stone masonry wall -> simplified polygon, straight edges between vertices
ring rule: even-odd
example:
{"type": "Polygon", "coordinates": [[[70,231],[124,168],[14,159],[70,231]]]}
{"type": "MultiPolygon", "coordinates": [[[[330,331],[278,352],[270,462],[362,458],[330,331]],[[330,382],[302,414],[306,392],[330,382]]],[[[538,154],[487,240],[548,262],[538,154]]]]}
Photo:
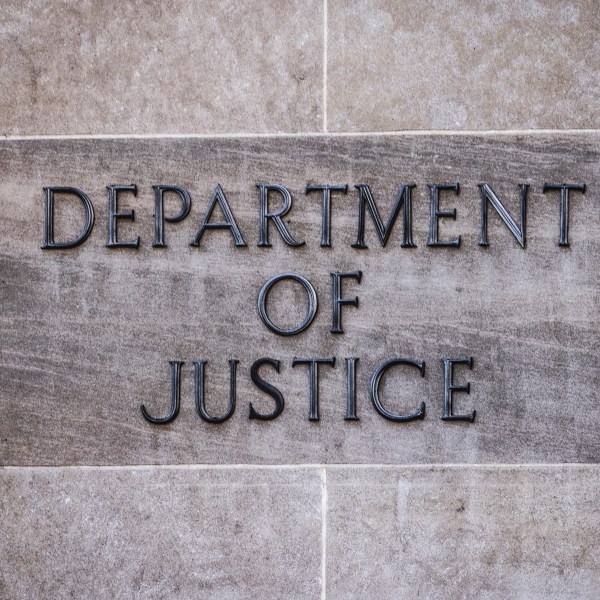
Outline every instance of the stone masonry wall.
{"type": "MultiPolygon", "coordinates": [[[[0,465],[0,598],[399,599],[595,599],[600,597],[600,374],[598,277],[600,270],[600,6],[595,0],[429,0],[135,1],[121,2],[8,0],[0,5],[0,465]],[[305,273],[318,290],[320,311],[308,331],[286,339],[268,332],[256,314],[256,291],[269,276],[286,271],[305,273]],[[400,217],[388,246],[382,248],[368,222],[369,251],[350,247],[356,234],[356,183],[370,184],[387,212],[401,182],[414,181],[414,248],[401,248],[400,217]],[[44,250],[44,185],[85,188],[96,208],[96,224],[86,243],[74,250],[44,250]],[[478,183],[490,180],[516,219],[519,182],[530,183],[527,250],[523,250],[496,214],[489,221],[490,248],[479,247],[480,203],[478,183]],[[289,186],[295,201],[285,223],[306,246],[290,249],[271,226],[272,249],[257,247],[258,182],[289,186]],[[426,360],[423,381],[411,370],[389,373],[380,390],[393,410],[406,413],[423,396],[428,406],[424,420],[398,424],[378,416],[369,399],[369,378],[379,363],[398,354],[426,360]],[[167,227],[168,249],[152,248],[154,184],[181,184],[192,193],[192,217],[167,227]],[[207,232],[200,248],[189,246],[216,184],[222,184],[248,246],[236,249],[228,233],[207,232]],[[221,426],[202,422],[195,413],[192,360],[206,359],[207,399],[214,414],[227,410],[229,359],[240,359],[237,412],[221,426]],[[442,196],[459,217],[444,221],[443,238],[462,237],[460,249],[429,249],[429,183],[460,181],[461,196],[442,196]],[[454,396],[458,413],[478,412],[474,424],[443,422],[443,355],[475,356],[473,368],[456,370],[457,381],[471,381],[471,393],[454,396]],[[119,239],[141,238],[139,250],[106,248],[107,184],[138,184],[138,196],[123,196],[123,211],[135,207],[136,222],[121,220],[119,239]],[[248,366],[262,355],[281,359],[280,373],[264,367],[263,376],[285,391],[286,411],[273,422],[248,420],[248,403],[267,413],[274,401],[251,384],[248,366]],[[348,295],[360,295],[360,307],[344,307],[345,335],[331,336],[330,272],[359,270],[364,280],[343,282],[348,295]],[[558,192],[542,192],[545,181],[576,179],[586,183],[586,193],[571,195],[570,248],[558,247],[558,192]],[[166,412],[171,360],[183,360],[181,413],[171,425],[151,425],[141,415],[141,403],[154,415],[166,412]],[[336,367],[320,366],[320,421],[308,421],[307,366],[292,367],[293,357],[336,356],[336,367]],[[303,192],[311,184],[348,184],[348,197],[334,197],[331,248],[321,248],[320,196],[303,192]],[[346,357],[358,357],[356,421],[346,420],[346,357]]],[[[289,309],[303,315],[306,296],[286,288],[289,309]]],[[[65,214],[59,236],[75,231],[82,215],[65,214]]]]}

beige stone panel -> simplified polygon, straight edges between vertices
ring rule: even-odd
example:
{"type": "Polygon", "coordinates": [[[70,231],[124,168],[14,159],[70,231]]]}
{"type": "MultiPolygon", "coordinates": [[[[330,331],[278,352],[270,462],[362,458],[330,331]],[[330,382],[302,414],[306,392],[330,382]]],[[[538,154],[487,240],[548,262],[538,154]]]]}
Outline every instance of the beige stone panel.
{"type": "Polygon", "coordinates": [[[595,466],[570,466],[415,468],[406,467],[364,468],[328,468],[327,553],[327,600],[354,598],[377,598],[382,600],[404,598],[426,598],[430,600],[526,598],[530,600],[595,600],[600,588],[600,549],[597,541],[600,534],[600,469],[595,466]]]}
{"type": "Polygon", "coordinates": [[[240,2],[233,0],[190,2],[186,0],[117,2],[21,1],[7,0],[0,8],[0,79],[3,89],[0,99],[0,133],[22,135],[57,134],[111,134],[265,132],[313,131],[322,129],[323,14],[321,1],[311,0],[240,2]]]}
{"type": "Polygon", "coordinates": [[[60,598],[166,598],[247,599],[272,598],[315,599],[321,592],[321,482],[319,469],[222,469],[117,467],[113,468],[7,469],[0,471],[0,512],[3,526],[0,538],[0,595],[3,599],[60,598]]]}
{"type": "MultiPolygon", "coordinates": [[[[600,214],[598,210],[600,143],[597,134],[553,136],[394,136],[268,139],[7,141],[0,143],[0,463],[7,465],[227,463],[392,463],[597,462],[600,458],[600,376],[599,317],[600,214]],[[299,335],[281,337],[268,330],[258,317],[257,296],[266,279],[289,270],[305,275],[315,287],[320,307],[311,327],[299,335]],[[43,185],[75,185],[88,193],[96,209],[96,224],[86,243],[70,250],[40,250],[44,236],[43,185]],[[356,249],[357,183],[369,184],[385,221],[402,182],[413,182],[413,248],[402,248],[401,217],[383,248],[367,212],[365,230],[366,250],[356,249]],[[286,247],[271,223],[271,248],[257,247],[259,215],[258,183],[279,182],[289,187],[294,206],[283,219],[293,236],[307,243],[299,248],[286,247]],[[489,247],[479,246],[481,203],[477,182],[488,182],[518,222],[518,183],[529,183],[526,249],[522,249],[493,209],[489,207],[489,247]],[[154,184],[180,184],[192,195],[192,210],[184,222],[165,224],[166,248],[154,248],[154,184]],[[404,415],[426,402],[426,418],[408,423],[391,422],[376,413],[369,398],[369,380],[380,363],[397,356],[425,361],[424,378],[410,367],[397,367],[384,375],[381,402],[391,411],[404,415]],[[217,183],[221,184],[248,247],[236,248],[228,230],[207,230],[199,247],[190,246],[217,183]],[[206,423],[197,415],[194,400],[194,360],[206,360],[207,410],[216,417],[227,409],[230,359],[238,359],[237,404],[232,418],[220,425],[206,423]],[[460,181],[460,194],[441,193],[440,208],[457,210],[457,219],[440,221],[440,239],[462,235],[460,248],[428,248],[430,200],[427,183],[460,181]],[[121,194],[118,211],[135,210],[135,221],[119,219],[119,240],[141,237],[140,249],[107,248],[107,183],[137,183],[139,194],[121,194]],[[443,358],[470,357],[474,368],[457,367],[455,384],[471,383],[471,394],[455,394],[455,413],[477,412],[476,422],[443,422],[443,358]],[[273,421],[248,420],[250,403],[263,415],[273,410],[275,402],[251,382],[250,366],[262,356],[280,360],[280,372],[265,366],[260,374],[285,397],[285,410],[273,421]],[[344,281],[344,296],[359,296],[360,307],[344,307],[344,335],[332,335],[332,271],[363,271],[362,283],[344,281]],[[546,182],[586,182],[588,192],[570,194],[570,248],[559,248],[559,193],[541,193],[546,182]],[[307,366],[292,367],[293,357],[336,357],[336,367],[322,366],[320,374],[320,421],[309,422],[307,366]],[[304,192],[307,184],[349,184],[348,195],[333,194],[332,248],[321,248],[321,196],[304,192]],[[154,416],[166,415],[170,402],[170,360],[183,360],[180,415],[169,425],[153,425],[144,420],[140,408],[143,403],[154,416]],[[357,422],[346,421],[346,357],[357,357],[357,422]]],[[[300,290],[284,286],[273,293],[268,310],[277,323],[294,325],[304,317],[307,302],[300,290]]],[[[57,239],[66,239],[82,227],[79,200],[57,199],[57,239]]],[[[175,197],[166,199],[166,215],[180,210],[175,197]]],[[[270,200],[271,210],[281,205],[276,193],[270,200]]]]}
{"type": "Polygon", "coordinates": [[[460,1],[428,0],[423,2],[383,0],[328,0],[328,127],[330,131],[459,130],[563,128],[597,128],[600,122],[600,8],[595,0],[560,0],[460,1]]]}

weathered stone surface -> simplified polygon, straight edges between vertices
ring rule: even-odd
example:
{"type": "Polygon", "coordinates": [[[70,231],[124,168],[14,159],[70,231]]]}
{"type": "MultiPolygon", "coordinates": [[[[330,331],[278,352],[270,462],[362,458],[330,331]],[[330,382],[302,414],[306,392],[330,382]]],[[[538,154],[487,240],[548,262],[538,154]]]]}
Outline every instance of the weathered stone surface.
{"type": "Polygon", "coordinates": [[[432,600],[525,598],[529,599],[596,599],[600,588],[600,551],[597,541],[600,534],[600,469],[596,466],[557,466],[526,467],[396,468],[328,468],[327,555],[327,600],[354,598],[427,598],[432,600]]]}
{"type": "MultiPolygon", "coordinates": [[[[595,133],[557,136],[404,136],[268,139],[7,141],[0,143],[0,304],[0,461],[6,465],[206,463],[365,463],[596,462],[600,456],[600,352],[598,344],[600,221],[598,210],[600,139],[595,133]],[[273,334],[260,321],[255,304],[260,287],[270,276],[290,270],[306,275],[317,289],[320,309],[310,329],[287,338],[273,334]],[[76,185],[88,193],[96,208],[96,224],[86,243],[72,250],[41,250],[44,233],[43,185],[76,185]],[[413,238],[417,248],[401,248],[401,217],[383,249],[367,212],[366,250],[351,248],[357,234],[357,183],[370,184],[384,221],[402,182],[416,182],[413,197],[413,238]],[[258,184],[278,181],[290,188],[295,204],[284,220],[294,237],[307,243],[299,248],[286,247],[271,224],[271,248],[258,247],[258,184]],[[488,182],[518,222],[518,183],[529,183],[526,250],[522,249],[493,209],[489,209],[489,247],[479,247],[480,205],[478,182],[488,182]],[[154,184],[179,184],[191,191],[191,215],[182,222],[165,224],[167,248],[153,248],[154,184]],[[426,361],[424,379],[407,366],[388,372],[382,385],[382,401],[389,410],[406,413],[426,401],[426,419],[396,424],[377,415],[368,397],[369,379],[379,364],[395,356],[426,361]],[[194,407],[194,360],[206,360],[208,412],[224,413],[229,387],[228,359],[239,359],[236,412],[224,425],[202,422],[194,407]],[[190,246],[217,182],[221,184],[248,246],[236,249],[228,231],[207,230],[199,247],[190,246]],[[460,195],[442,193],[441,209],[457,208],[457,219],[440,222],[441,239],[462,235],[460,248],[429,248],[429,183],[460,181],[460,195]],[[474,357],[474,369],[457,368],[456,384],[471,382],[471,395],[455,394],[455,413],[477,412],[475,423],[443,422],[443,358],[474,357]],[[119,240],[141,237],[140,249],[107,248],[107,184],[138,184],[138,195],[122,194],[118,211],[136,210],[135,222],[120,219],[119,240]],[[263,356],[282,360],[279,374],[265,366],[261,375],[281,390],[286,402],[283,414],[273,421],[248,420],[249,403],[264,414],[272,410],[275,402],[250,382],[250,365],[263,356]],[[331,335],[331,271],[363,271],[362,283],[345,281],[344,296],[360,296],[360,307],[344,307],[344,335],[331,335]],[[547,182],[586,182],[587,194],[571,194],[570,248],[559,248],[559,194],[540,192],[547,182]],[[292,367],[292,357],[337,357],[336,367],[322,366],[320,376],[320,422],[309,422],[307,366],[292,367]],[[321,197],[303,193],[307,184],[349,184],[349,195],[333,194],[332,248],[321,248],[321,197]],[[140,414],[141,403],[157,417],[169,410],[170,360],[183,360],[181,412],[173,424],[151,425],[140,414]],[[358,357],[358,422],[345,421],[346,393],[345,357],[358,357]]],[[[76,234],[82,223],[78,200],[57,199],[57,240],[76,234]]],[[[305,297],[275,290],[272,317],[281,321],[284,303],[293,314],[292,323],[304,315],[305,297]]],[[[167,198],[167,215],[180,210],[174,198],[167,198]]],[[[270,207],[281,205],[275,194],[270,207]]]]}
{"type": "Polygon", "coordinates": [[[321,483],[319,469],[258,469],[124,468],[0,469],[2,534],[0,538],[0,597],[13,600],[36,598],[210,598],[218,599],[276,598],[317,599],[321,589],[321,483]]]}
{"type": "Polygon", "coordinates": [[[18,135],[109,133],[129,134],[313,131],[322,129],[323,15],[322,2],[315,0],[295,0],[291,2],[238,2],[231,0],[195,3],[184,0],[118,3],[109,5],[88,0],[79,2],[49,1],[24,2],[8,0],[0,8],[0,79],[4,85],[0,100],[0,133],[18,135]]]}
{"type": "Polygon", "coordinates": [[[328,0],[328,127],[330,131],[380,131],[422,129],[445,129],[596,128],[600,117],[600,12],[596,0],[572,0],[453,2],[430,0],[423,2],[384,0],[328,0]]]}

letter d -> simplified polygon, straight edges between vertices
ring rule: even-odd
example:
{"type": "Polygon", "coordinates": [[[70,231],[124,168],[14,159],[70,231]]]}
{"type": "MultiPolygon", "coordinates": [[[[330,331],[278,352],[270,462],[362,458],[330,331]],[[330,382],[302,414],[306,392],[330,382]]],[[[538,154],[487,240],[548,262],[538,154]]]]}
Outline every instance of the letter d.
{"type": "Polygon", "coordinates": [[[72,187],[44,187],[45,199],[45,240],[42,249],[61,249],[72,248],[84,242],[91,232],[94,222],[94,213],[93,206],[89,198],[82,190],[72,187]],[[72,240],[63,242],[56,242],[54,239],[54,193],[69,194],[77,196],[84,204],[86,222],[80,235],[76,238],[72,240]]]}

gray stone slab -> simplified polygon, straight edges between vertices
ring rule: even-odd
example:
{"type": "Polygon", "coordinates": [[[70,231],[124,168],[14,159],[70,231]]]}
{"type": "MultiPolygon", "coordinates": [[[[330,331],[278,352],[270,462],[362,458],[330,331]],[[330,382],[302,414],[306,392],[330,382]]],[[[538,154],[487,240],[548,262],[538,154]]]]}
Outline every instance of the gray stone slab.
{"type": "Polygon", "coordinates": [[[429,0],[422,2],[384,0],[329,0],[328,5],[328,87],[327,114],[329,131],[375,131],[456,129],[597,128],[600,114],[600,11],[596,0],[571,0],[456,2],[429,0]]]}
{"type": "Polygon", "coordinates": [[[106,133],[111,134],[266,132],[322,130],[323,76],[323,9],[320,0],[238,2],[227,0],[197,3],[184,0],[118,3],[111,5],[89,1],[78,2],[54,1],[25,2],[6,0],[0,9],[0,77],[4,90],[0,98],[0,133],[17,135],[106,133]]]}
{"type": "MultiPolygon", "coordinates": [[[[5,141],[0,143],[0,340],[0,461],[5,465],[223,463],[410,463],[597,462],[600,457],[600,353],[598,342],[600,239],[599,189],[600,139],[596,133],[558,136],[449,136],[311,137],[258,139],[5,141]],[[257,315],[257,295],[266,279],[288,270],[306,275],[316,288],[320,307],[312,325],[300,335],[281,337],[268,330],[257,315]],[[85,243],[71,250],[40,250],[44,237],[44,185],[71,185],[86,190],[96,209],[96,225],[85,243]],[[350,247],[357,237],[357,183],[370,185],[384,220],[402,182],[413,182],[413,248],[403,248],[400,219],[383,249],[367,212],[365,251],[350,247]],[[294,203],[284,222],[305,246],[287,248],[271,224],[271,248],[258,247],[259,200],[256,183],[279,182],[290,188],[294,203]],[[481,212],[478,182],[488,182],[518,222],[518,183],[529,183],[526,249],[522,249],[493,209],[489,209],[489,247],[478,246],[481,212]],[[154,248],[154,184],[179,184],[191,191],[192,211],[185,221],[165,224],[167,248],[154,248]],[[384,377],[380,399],[389,410],[405,415],[426,401],[426,419],[402,424],[386,420],[375,411],[369,398],[369,380],[379,364],[397,356],[426,362],[424,378],[410,367],[397,367],[384,377]],[[207,230],[199,247],[190,246],[217,182],[221,184],[248,246],[236,249],[228,230],[207,230]],[[206,360],[207,409],[216,416],[226,410],[230,359],[239,359],[235,415],[219,426],[201,421],[194,406],[194,360],[206,360]],[[442,193],[441,209],[457,208],[457,219],[440,222],[440,237],[462,236],[460,248],[428,248],[430,183],[460,181],[460,195],[442,193]],[[120,219],[119,240],[141,236],[140,249],[107,248],[107,183],[138,185],[138,195],[120,195],[118,211],[136,210],[134,222],[120,219]],[[471,383],[471,395],[455,394],[455,413],[477,412],[475,423],[443,421],[443,358],[474,357],[473,369],[457,368],[455,384],[471,383]],[[286,399],[283,413],[273,421],[248,420],[250,402],[263,415],[273,410],[274,401],[250,381],[250,366],[262,356],[281,360],[280,372],[265,366],[260,372],[286,399]],[[360,307],[344,307],[344,335],[331,334],[331,272],[362,270],[362,282],[345,281],[344,295],[360,297],[360,307]],[[559,247],[559,193],[541,193],[544,182],[586,182],[587,194],[573,193],[570,200],[570,248],[559,247]],[[321,197],[305,193],[306,184],[349,184],[348,195],[334,194],[332,214],[332,248],[321,248],[321,197]],[[291,364],[294,357],[337,357],[336,367],[322,366],[320,377],[320,422],[309,421],[308,368],[291,364]],[[169,360],[183,361],[180,415],[169,425],[152,425],[142,417],[141,404],[157,417],[168,413],[171,389],[169,360]],[[358,357],[357,422],[346,421],[346,357],[358,357]]],[[[302,293],[275,289],[269,311],[277,323],[301,321],[306,309],[302,293]]],[[[78,199],[57,199],[57,240],[75,236],[82,223],[78,199]]],[[[175,197],[166,199],[167,215],[179,210],[175,197]]],[[[273,194],[271,208],[281,205],[273,194]]]]}
{"type": "Polygon", "coordinates": [[[596,599],[600,588],[600,551],[597,541],[600,534],[600,469],[596,466],[556,466],[519,467],[403,468],[327,468],[327,599],[332,600],[350,598],[427,598],[432,600],[525,598],[529,600],[558,599],[596,599]]]}
{"type": "Polygon", "coordinates": [[[3,525],[0,540],[0,597],[7,599],[54,598],[210,598],[218,599],[259,598],[317,599],[321,592],[321,477],[318,469],[262,469],[120,468],[0,469],[0,513],[3,525]]]}

